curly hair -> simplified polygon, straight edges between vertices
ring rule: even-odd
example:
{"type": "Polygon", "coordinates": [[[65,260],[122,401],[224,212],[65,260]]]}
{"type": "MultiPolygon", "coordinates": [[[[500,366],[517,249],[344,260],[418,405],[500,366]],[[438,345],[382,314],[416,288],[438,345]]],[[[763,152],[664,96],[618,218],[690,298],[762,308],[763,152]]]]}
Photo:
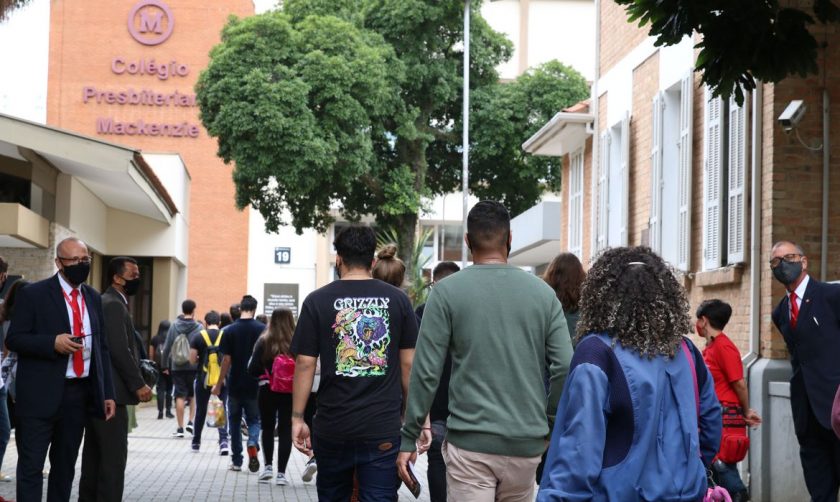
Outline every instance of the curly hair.
{"type": "Polygon", "coordinates": [[[689,303],[684,289],[678,282],[673,272],[660,257],[647,247],[621,247],[605,250],[591,268],[582,286],[580,305],[580,317],[577,327],[577,342],[590,333],[605,333],[626,348],[638,350],[641,356],[652,358],[661,355],[673,357],[677,350],[683,335],[690,332],[689,303]]]}
{"type": "Polygon", "coordinates": [[[567,252],[560,254],[554,258],[547,268],[543,276],[543,280],[552,287],[566,312],[575,312],[579,309],[580,289],[586,275],[580,261],[576,255],[567,252]]]}

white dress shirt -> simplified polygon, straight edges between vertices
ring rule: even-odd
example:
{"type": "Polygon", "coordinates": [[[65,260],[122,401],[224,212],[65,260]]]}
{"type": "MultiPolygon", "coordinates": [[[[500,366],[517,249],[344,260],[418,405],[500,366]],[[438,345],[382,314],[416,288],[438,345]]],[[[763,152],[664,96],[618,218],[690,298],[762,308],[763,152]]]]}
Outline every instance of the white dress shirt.
{"type": "Polygon", "coordinates": [[[84,364],[84,369],[81,377],[77,377],[73,365],[73,355],[69,355],[67,370],[65,374],[66,378],[84,378],[89,376],[90,372],[90,362],[92,347],[92,331],[88,307],[85,303],[81,288],[73,288],[64,278],[61,273],[57,273],[64,294],[63,299],[65,304],[71,330],[71,334],[76,335],[72,333],[73,321],[73,313],[71,305],[68,299],[72,299],[72,290],[76,289],[79,291],[77,299],[82,314],[83,330],[85,336],[82,341],[83,347],[82,351],[84,364]]]}

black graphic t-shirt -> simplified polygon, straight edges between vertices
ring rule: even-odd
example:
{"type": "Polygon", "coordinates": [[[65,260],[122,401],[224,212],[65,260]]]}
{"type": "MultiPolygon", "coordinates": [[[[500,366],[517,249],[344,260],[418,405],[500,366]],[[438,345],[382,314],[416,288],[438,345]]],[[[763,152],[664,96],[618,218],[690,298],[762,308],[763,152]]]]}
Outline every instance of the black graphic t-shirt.
{"type": "Polygon", "coordinates": [[[309,294],[303,303],[291,347],[292,353],[321,358],[321,381],[318,393],[316,414],[313,425],[315,434],[336,439],[368,439],[391,438],[399,434],[402,402],[400,349],[411,349],[415,347],[418,332],[417,321],[407,296],[401,290],[379,280],[338,280],[309,294]]]}

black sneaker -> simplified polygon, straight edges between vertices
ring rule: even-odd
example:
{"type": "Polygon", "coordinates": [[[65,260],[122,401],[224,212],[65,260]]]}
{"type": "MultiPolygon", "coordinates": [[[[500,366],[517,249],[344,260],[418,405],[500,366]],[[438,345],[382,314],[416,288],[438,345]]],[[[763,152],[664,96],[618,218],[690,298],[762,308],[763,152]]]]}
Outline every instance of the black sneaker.
{"type": "Polygon", "coordinates": [[[176,438],[183,438],[185,437],[184,430],[183,428],[177,428],[176,431],[171,434],[171,437],[176,438]]]}
{"type": "Polygon", "coordinates": [[[164,416],[162,411],[159,411],[157,418],[158,420],[162,420],[164,416]]]}
{"type": "Polygon", "coordinates": [[[165,416],[167,419],[171,419],[176,417],[171,413],[171,411],[170,410],[167,410],[165,414],[165,416]]]}
{"type": "Polygon", "coordinates": [[[194,431],[193,424],[192,422],[188,422],[188,423],[185,428],[186,432],[193,434],[194,431]]]}

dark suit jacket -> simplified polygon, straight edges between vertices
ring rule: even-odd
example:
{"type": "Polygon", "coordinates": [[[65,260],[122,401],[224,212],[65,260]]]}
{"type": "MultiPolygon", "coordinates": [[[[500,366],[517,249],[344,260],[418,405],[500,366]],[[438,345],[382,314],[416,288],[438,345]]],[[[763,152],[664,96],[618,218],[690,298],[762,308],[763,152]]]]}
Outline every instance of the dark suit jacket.
{"type": "Polygon", "coordinates": [[[110,361],[114,383],[116,403],[122,405],[134,405],[140,403],[135,392],[145,385],[140,372],[135,340],[135,333],[133,323],[123,298],[113,287],[109,287],[102,295],[102,303],[104,315],[104,328],[110,355],[110,361]]]}
{"type": "Polygon", "coordinates": [[[831,429],[830,417],[834,396],[840,382],[840,365],[837,360],[840,355],[840,285],[823,283],[810,278],[800,305],[796,328],[791,328],[789,310],[789,296],[782,299],[772,314],[773,322],[782,334],[789,350],[793,372],[790,382],[791,386],[791,403],[795,428],[798,434],[802,432],[807,422],[807,414],[809,405],[819,423],[827,429],[831,429]]]}
{"type": "MultiPolygon", "coordinates": [[[[58,277],[56,276],[29,285],[18,291],[13,318],[6,339],[7,348],[18,353],[16,385],[17,396],[16,407],[17,417],[53,418],[59,411],[62,399],[69,356],[59,354],[54,350],[55,337],[59,334],[73,332],[58,277]]],[[[82,284],[81,289],[90,320],[93,343],[89,377],[91,381],[95,407],[90,411],[96,416],[104,418],[104,400],[115,398],[110,364],[105,364],[110,358],[107,343],[104,338],[102,305],[99,293],[89,286],[82,284]]]]}

